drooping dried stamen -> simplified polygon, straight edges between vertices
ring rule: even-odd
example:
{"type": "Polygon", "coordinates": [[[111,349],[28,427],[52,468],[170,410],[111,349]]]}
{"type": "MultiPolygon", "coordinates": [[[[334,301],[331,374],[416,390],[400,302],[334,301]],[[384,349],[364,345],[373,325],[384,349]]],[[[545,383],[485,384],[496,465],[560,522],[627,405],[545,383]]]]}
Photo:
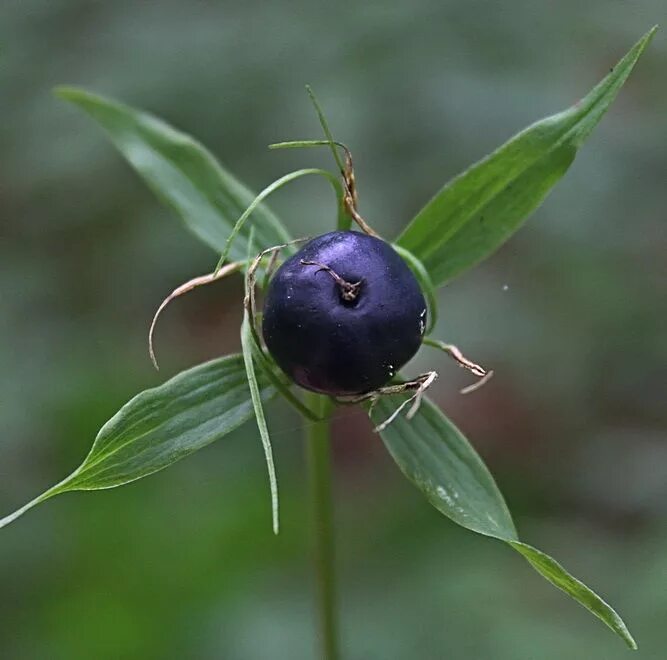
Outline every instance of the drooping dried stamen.
{"type": "Polygon", "coordinates": [[[272,257],[269,264],[269,268],[273,268],[275,264],[273,257],[286,247],[302,243],[312,239],[310,237],[304,237],[265,249],[257,255],[248,268],[246,275],[247,282],[246,291],[244,298],[244,307],[248,312],[251,325],[254,329],[255,325],[256,312],[255,295],[256,273],[263,258],[269,255],[272,257]]]}
{"type": "Polygon", "coordinates": [[[351,152],[347,147],[344,147],[345,153],[345,166],[342,172],[343,181],[345,192],[343,201],[346,211],[366,234],[375,237],[379,237],[378,233],[374,230],[368,224],[358,212],[358,194],[351,152]]]}
{"type": "Polygon", "coordinates": [[[354,404],[369,400],[371,411],[380,397],[405,393],[411,391],[416,390],[414,394],[399,405],[395,411],[383,422],[374,428],[374,432],[379,433],[386,429],[398,416],[405,407],[412,403],[406,417],[410,421],[418,411],[425,392],[439,376],[436,371],[430,371],[419,376],[413,380],[391,385],[385,386],[364,394],[335,398],[339,403],[348,404],[354,404]]]}
{"type": "Polygon", "coordinates": [[[492,370],[487,370],[478,364],[465,357],[457,346],[442,341],[426,338],[422,341],[427,345],[441,350],[446,353],[459,364],[459,366],[471,372],[480,379],[476,382],[460,390],[460,394],[468,394],[473,392],[480,388],[484,385],[493,377],[494,373],[492,370]]]}
{"type": "Polygon", "coordinates": [[[491,369],[481,378],[476,382],[460,390],[460,393],[465,395],[473,392],[482,387],[493,377],[494,373],[491,369]]]}
{"type": "Polygon", "coordinates": [[[154,350],[153,337],[156,324],[159,316],[166,306],[174,299],[200,286],[208,284],[213,282],[239,270],[243,264],[242,262],[232,262],[222,267],[218,271],[201,276],[196,277],[182,284],[169,294],[162,302],[156,312],[152,320],[148,334],[149,352],[151,360],[156,370],[160,370],[154,350]]]}

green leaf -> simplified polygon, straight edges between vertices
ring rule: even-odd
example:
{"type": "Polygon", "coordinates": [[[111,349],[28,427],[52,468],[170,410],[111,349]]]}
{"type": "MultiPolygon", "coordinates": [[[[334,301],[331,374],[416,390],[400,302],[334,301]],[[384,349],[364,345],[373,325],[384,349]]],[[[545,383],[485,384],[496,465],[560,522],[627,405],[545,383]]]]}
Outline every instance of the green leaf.
{"type": "MultiPolygon", "coordinates": [[[[259,207],[264,199],[274,192],[287,184],[305,176],[316,175],[324,177],[332,185],[336,199],[339,217],[344,214],[342,186],[338,180],[333,174],[326,170],[315,168],[308,168],[291,172],[281,177],[273,182],[259,193],[238,219],[234,225],[222,252],[215,270],[216,274],[227,259],[237,237],[244,227],[251,214],[259,207]]],[[[248,260],[250,263],[252,255],[248,255],[248,260]]]]}
{"type": "Polygon", "coordinates": [[[441,285],[492,254],[518,229],[528,216],[544,199],[552,187],[565,173],[573,161],[577,151],[611,104],[655,32],[656,26],[645,35],[589,94],[567,110],[539,121],[515,136],[497,150],[448,183],[417,215],[396,241],[423,262],[436,286],[441,285]]]}
{"type": "MultiPolygon", "coordinates": [[[[253,408],[242,355],[235,355],[217,359],[182,372],[161,385],[138,394],[125,405],[101,428],[88,455],[80,467],[64,480],[12,514],[0,520],[0,527],[7,525],[35,505],[63,492],[112,488],[134,481],[164,468],[228,434],[252,416],[253,408]]],[[[275,391],[262,376],[258,384],[260,395],[264,400],[274,395],[275,391]]]]}
{"type": "Polygon", "coordinates": [[[529,545],[521,542],[511,542],[508,544],[522,554],[535,569],[555,586],[560,589],[580,603],[600,619],[622,638],[631,649],[637,650],[637,645],[622,619],[613,608],[582,582],[570,574],[556,561],[552,557],[529,545]]]}
{"type": "MultiPolygon", "coordinates": [[[[240,334],[243,358],[255,416],[264,450],[269,477],[272,507],[273,532],[277,535],[279,531],[279,513],[278,488],[271,442],[263,409],[262,399],[254,366],[253,357],[253,349],[255,342],[255,334],[250,319],[249,311],[252,307],[252,287],[250,269],[246,275],[244,282],[244,314],[240,334]]],[[[254,228],[251,228],[248,243],[248,258],[254,249],[254,228]]]]}
{"type": "Polygon", "coordinates": [[[426,300],[428,311],[426,334],[427,336],[431,332],[437,322],[438,314],[438,310],[437,299],[434,286],[426,269],[419,259],[416,258],[412,253],[398,245],[391,245],[397,253],[401,256],[411,270],[418,282],[426,300]]]}
{"type": "Polygon", "coordinates": [[[315,94],[310,85],[306,85],[305,88],[310,99],[318,116],[319,121],[329,144],[331,151],[340,173],[343,174],[345,170],[337,148],[337,143],[334,141],[333,136],[322,108],[315,94]]]}
{"type": "Polygon", "coordinates": [[[264,450],[269,477],[272,506],[273,532],[277,535],[279,531],[279,513],[278,488],[271,442],[262,404],[262,398],[258,383],[253,361],[253,339],[250,329],[250,324],[247,311],[245,311],[241,327],[241,340],[245,367],[255,416],[264,450]]]}
{"type": "MultiPolygon", "coordinates": [[[[635,642],[619,615],[588,587],[565,571],[554,559],[519,540],[510,512],[490,473],[470,443],[433,403],[425,398],[418,412],[410,421],[400,415],[380,433],[383,441],[395,461],[405,476],[417,486],[436,509],[461,526],[478,533],[504,541],[524,556],[538,572],[597,616],[621,637],[632,648],[636,648],[635,642]]],[[[371,413],[372,422],[378,425],[390,416],[397,405],[395,399],[379,399],[371,413]]]]}
{"type": "MultiPolygon", "coordinates": [[[[403,416],[399,416],[380,433],[382,439],[390,453],[404,474],[422,490],[429,502],[441,512],[458,524],[475,532],[507,540],[518,540],[513,521],[502,496],[486,466],[468,441],[434,404],[425,398],[416,416],[409,421],[403,416]]],[[[374,422],[380,423],[390,416],[396,406],[396,398],[384,397],[377,402],[371,415],[374,422]]]]}
{"type": "MultiPolygon", "coordinates": [[[[219,253],[223,250],[234,225],[256,196],[221,166],[210,152],[188,135],[177,130],[158,118],[114,101],[76,88],[60,87],[55,90],[56,95],[80,107],[105,130],[111,141],[163,203],[170,207],[180,215],[188,228],[200,239],[219,253]]],[[[261,204],[254,210],[258,217],[255,241],[259,249],[288,242],[290,237],[277,218],[266,205],[261,204]]],[[[247,230],[235,242],[230,254],[232,260],[244,260],[247,254],[247,230]]]]}

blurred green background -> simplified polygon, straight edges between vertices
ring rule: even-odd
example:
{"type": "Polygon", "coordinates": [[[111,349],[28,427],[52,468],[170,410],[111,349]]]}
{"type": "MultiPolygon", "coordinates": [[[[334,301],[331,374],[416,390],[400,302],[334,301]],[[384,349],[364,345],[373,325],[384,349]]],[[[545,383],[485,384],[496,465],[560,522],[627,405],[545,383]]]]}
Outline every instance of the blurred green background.
{"type": "MultiPolygon", "coordinates": [[[[320,136],[302,85],[312,83],[338,136],[354,149],[363,214],[386,236],[393,236],[443,182],[533,120],[567,106],[588,90],[651,24],[667,21],[665,1],[416,0],[346,4],[302,2],[86,2],[82,0],[3,0],[0,13],[0,507],[4,515],[68,473],[83,458],[99,426],[135,393],[190,365],[239,348],[240,278],[193,293],[166,312],[156,335],[163,371],[154,374],[146,353],[146,328],[159,300],[181,281],[211,269],[217,257],[185,233],[176,217],[161,207],[90,121],[50,95],[54,84],[79,84],[152,111],[199,138],[255,190],[295,167],[330,163],[326,152],[267,152],[269,141],[320,136]]],[[[639,641],[641,659],[667,657],[667,462],[665,384],[667,380],[665,184],[667,177],[667,42],[662,30],[568,175],[523,230],[494,257],[441,291],[440,335],[497,371],[493,383],[466,399],[457,393],[470,379],[438,353],[420,353],[413,372],[432,365],[442,374],[434,396],[476,445],[496,476],[524,538],[551,553],[616,606],[639,641]]],[[[252,425],[163,472],[118,490],[64,496],[44,505],[0,533],[0,658],[13,660],[314,658],[316,649],[300,420],[277,404],[268,409],[282,490],[283,533],[273,538],[262,449],[252,425]]],[[[602,624],[545,582],[505,545],[462,531],[435,512],[401,476],[360,411],[344,410],[335,424],[336,495],[343,648],[345,659],[616,659],[631,653],[602,624]]],[[[333,226],[332,194],[321,181],[304,181],[276,195],[273,205],[296,236],[333,226]]]]}

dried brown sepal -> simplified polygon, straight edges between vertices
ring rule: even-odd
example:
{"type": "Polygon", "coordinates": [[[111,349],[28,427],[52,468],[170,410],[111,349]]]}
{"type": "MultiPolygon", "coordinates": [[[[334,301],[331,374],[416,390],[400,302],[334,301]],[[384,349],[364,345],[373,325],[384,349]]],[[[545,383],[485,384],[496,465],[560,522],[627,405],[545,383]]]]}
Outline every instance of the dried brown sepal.
{"type": "Polygon", "coordinates": [[[200,286],[206,285],[223,278],[241,269],[243,262],[233,262],[225,265],[216,272],[196,277],[182,284],[169,294],[162,302],[158,308],[152,320],[148,335],[149,352],[151,360],[156,370],[160,369],[155,355],[153,337],[157,321],[161,313],[172,300],[200,286]]]}
{"type": "Polygon", "coordinates": [[[392,423],[405,407],[412,404],[406,416],[408,420],[412,419],[418,411],[425,392],[439,376],[436,371],[429,371],[412,380],[382,387],[370,392],[349,397],[337,397],[335,401],[345,404],[353,404],[370,401],[371,410],[381,396],[390,396],[415,391],[413,395],[400,404],[390,417],[375,428],[374,432],[379,433],[392,423]]]}
{"type": "Polygon", "coordinates": [[[424,340],[425,344],[441,350],[448,354],[459,366],[469,371],[478,377],[478,381],[460,390],[460,394],[468,394],[473,392],[485,385],[493,376],[494,372],[485,368],[469,359],[465,356],[457,346],[438,340],[428,338],[424,340]]]}

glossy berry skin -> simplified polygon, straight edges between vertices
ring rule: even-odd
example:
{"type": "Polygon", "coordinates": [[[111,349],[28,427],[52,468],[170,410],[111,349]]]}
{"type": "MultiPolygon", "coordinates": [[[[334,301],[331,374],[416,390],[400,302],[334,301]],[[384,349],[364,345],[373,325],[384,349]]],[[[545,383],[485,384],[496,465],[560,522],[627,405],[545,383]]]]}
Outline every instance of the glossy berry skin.
{"type": "Polygon", "coordinates": [[[352,231],[336,231],[314,238],[282,265],[271,280],[264,305],[263,334],[268,350],[279,366],[298,384],[307,389],[332,395],[351,395],[369,392],[386,384],[420,347],[426,323],[426,304],[418,283],[408,266],[390,245],[380,239],[352,231]],[[346,300],[343,280],[349,284],[360,282],[353,300],[346,300]],[[318,263],[307,266],[303,261],[318,263]]]}

